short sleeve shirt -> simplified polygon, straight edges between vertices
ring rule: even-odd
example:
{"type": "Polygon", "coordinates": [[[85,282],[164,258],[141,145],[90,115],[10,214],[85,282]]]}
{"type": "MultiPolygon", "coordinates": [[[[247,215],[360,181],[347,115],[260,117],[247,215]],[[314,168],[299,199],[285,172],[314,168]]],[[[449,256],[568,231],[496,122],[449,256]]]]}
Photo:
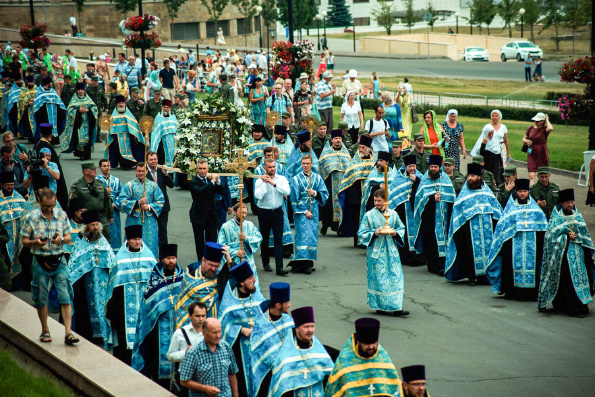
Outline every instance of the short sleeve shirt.
{"type": "Polygon", "coordinates": [[[163,88],[169,89],[173,89],[174,87],[174,82],[175,70],[170,67],[169,71],[165,68],[161,69],[159,73],[159,77],[163,79],[162,84],[163,88]]]}
{"type": "Polygon", "coordinates": [[[71,233],[71,226],[67,214],[62,210],[58,208],[54,208],[52,218],[48,220],[42,213],[40,208],[37,208],[28,215],[24,219],[21,231],[21,237],[25,237],[35,239],[38,237],[47,238],[46,244],[40,247],[34,246],[30,248],[31,253],[35,255],[58,255],[63,253],[63,244],[52,244],[50,239],[57,233],[62,237],[67,233],[71,233]]]}
{"type": "MultiPolygon", "coordinates": [[[[232,397],[231,387],[229,381],[229,375],[238,373],[238,369],[233,352],[229,344],[222,339],[214,352],[209,348],[204,340],[188,351],[180,367],[180,380],[185,381],[191,380],[203,385],[214,386],[220,390],[219,397],[232,397]]],[[[193,397],[207,397],[207,394],[199,392],[191,389],[188,396],[193,397]]]]}
{"type": "Polygon", "coordinates": [[[500,143],[503,139],[505,134],[507,134],[507,129],[504,124],[500,124],[500,128],[496,131],[491,124],[486,124],[482,130],[482,137],[488,137],[489,132],[494,131],[492,138],[487,141],[485,149],[495,154],[501,154],[501,148],[500,143]]]}
{"type": "Polygon", "coordinates": [[[327,93],[332,90],[332,85],[326,81],[322,81],[316,85],[316,91],[317,96],[316,101],[316,105],[317,109],[327,109],[332,108],[333,95],[329,95],[323,98],[320,97],[321,94],[327,93]]]}

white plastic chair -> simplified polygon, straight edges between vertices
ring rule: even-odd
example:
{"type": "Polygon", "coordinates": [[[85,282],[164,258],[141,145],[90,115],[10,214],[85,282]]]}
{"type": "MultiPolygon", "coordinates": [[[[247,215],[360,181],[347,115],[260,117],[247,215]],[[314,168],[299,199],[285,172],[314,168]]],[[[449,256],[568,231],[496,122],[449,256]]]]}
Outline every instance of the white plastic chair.
{"type": "Polygon", "coordinates": [[[580,169],[577,184],[579,186],[588,187],[589,182],[589,178],[590,162],[593,157],[595,154],[595,150],[591,150],[589,151],[584,151],[583,154],[584,160],[583,164],[580,169]],[[582,183],[581,182],[581,178],[584,177],[586,182],[582,183]]]}

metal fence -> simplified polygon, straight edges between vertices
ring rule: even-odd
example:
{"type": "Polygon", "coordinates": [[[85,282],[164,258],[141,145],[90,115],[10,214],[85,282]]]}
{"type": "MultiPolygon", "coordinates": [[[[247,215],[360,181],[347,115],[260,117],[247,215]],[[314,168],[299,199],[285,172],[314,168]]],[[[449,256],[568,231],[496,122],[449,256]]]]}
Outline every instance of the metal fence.
{"type": "Polygon", "coordinates": [[[554,100],[537,100],[525,98],[497,97],[490,97],[481,95],[458,93],[442,93],[436,92],[414,91],[413,94],[414,101],[420,103],[437,104],[438,106],[457,105],[473,105],[499,107],[508,107],[525,108],[554,111],[558,109],[558,101],[554,100]]]}

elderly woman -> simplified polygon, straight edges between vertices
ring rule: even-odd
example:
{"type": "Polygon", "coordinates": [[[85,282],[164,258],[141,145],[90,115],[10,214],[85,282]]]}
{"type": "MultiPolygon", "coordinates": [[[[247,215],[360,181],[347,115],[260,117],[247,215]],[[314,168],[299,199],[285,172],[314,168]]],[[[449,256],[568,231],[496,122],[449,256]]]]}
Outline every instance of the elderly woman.
{"type": "Polygon", "coordinates": [[[183,85],[184,89],[188,95],[190,103],[195,102],[196,91],[199,91],[200,87],[200,80],[196,77],[196,73],[194,70],[190,70],[187,75],[184,79],[183,85]]]}
{"type": "Polygon", "coordinates": [[[412,117],[412,110],[414,107],[413,99],[410,93],[407,92],[407,86],[400,86],[397,95],[396,99],[396,103],[400,106],[402,114],[402,124],[405,138],[406,137],[411,140],[413,122],[412,117]]]}
{"type": "Polygon", "coordinates": [[[528,128],[522,140],[523,143],[527,145],[527,165],[529,177],[531,183],[535,180],[538,167],[549,166],[549,152],[547,146],[547,141],[549,134],[553,131],[553,127],[550,122],[548,115],[541,112],[539,112],[531,119],[534,121],[534,125],[528,128]]]}
{"type": "Polygon", "coordinates": [[[393,96],[390,92],[384,91],[381,96],[383,109],[384,107],[385,114],[384,118],[388,123],[390,128],[391,140],[396,140],[402,135],[404,135],[404,131],[402,123],[402,112],[400,106],[393,100],[393,96]]]}
{"type": "Polygon", "coordinates": [[[442,127],[436,119],[436,113],[432,110],[424,112],[424,125],[419,132],[424,135],[424,149],[431,149],[432,154],[439,155],[445,158],[444,147],[445,140],[449,139],[444,137],[444,131],[442,127]]]}
{"type": "Polygon", "coordinates": [[[348,91],[345,96],[345,101],[341,107],[341,116],[340,121],[344,121],[347,122],[349,130],[348,130],[353,142],[356,142],[358,137],[358,131],[362,128],[364,123],[363,118],[363,113],[359,102],[355,100],[355,93],[352,91],[348,91]]]}
{"type": "Polygon", "coordinates": [[[446,120],[442,123],[442,127],[445,133],[445,136],[449,138],[449,145],[444,150],[446,157],[455,159],[455,169],[460,172],[460,154],[459,150],[462,149],[463,159],[467,158],[463,133],[464,129],[463,124],[457,121],[458,113],[456,109],[450,109],[447,113],[446,120]]]}
{"type": "Polygon", "coordinates": [[[502,150],[501,143],[503,141],[507,155],[507,160],[510,160],[510,151],[507,133],[507,127],[501,123],[502,117],[502,113],[496,109],[490,112],[491,122],[485,125],[471,153],[473,156],[478,155],[483,155],[485,163],[484,168],[492,172],[498,185],[503,182],[502,173],[503,166],[502,159],[502,150]]]}

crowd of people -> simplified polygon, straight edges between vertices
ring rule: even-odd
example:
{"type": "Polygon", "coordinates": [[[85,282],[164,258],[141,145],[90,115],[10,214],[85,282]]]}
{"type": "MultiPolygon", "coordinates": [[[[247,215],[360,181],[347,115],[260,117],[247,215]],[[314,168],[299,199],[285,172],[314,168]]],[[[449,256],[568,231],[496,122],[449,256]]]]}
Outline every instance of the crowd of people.
{"type": "MultiPolygon", "coordinates": [[[[469,285],[488,284],[507,299],[537,301],[539,311],[554,309],[579,318],[588,314],[593,288],[593,243],[583,216],[575,206],[573,189],[561,190],[551,181],[546,141],[552,130],[547,115],[538,112],[521,142],[528,148],[530,180],[517,178],[517,168],[510,164],[508,134],[500,110],[493,110],[471,153],[473,160],[462,174],[460,156],[466,159],[464,128],[455,109],[449,110],[442,124],[433,110],[424,111],[420,132],[413,132],[411,89],[404,81],[395,98],[388,92],[381,93],[382,102],[365,122],[361,101],[363,91],[355,70],[349,71],[342,84],[341,120],[334,129],[333,97],[340,95],[329,70],[322,73],[320,83],[305,73],[295,81],[275,81],[270,96],[250,60],[249,114],[254,123],[245,150],[248,159],[257,162],[253,177],[244,178],[245,191],[239,192],[240,179],[211,172],[205,158],[196,159],[196,177],[173,172],[178,116],[188,104],[177,74],[171,71],[171,60],[166,58],[146,101],[141,93],[147,86],[136,69],[136,58],[122,55],[113,75],[127,76],[119,83],[110,82],[108,98],[93,67],[75,80],[71,97],[63,97],[73,83],[67,82],[59,96],[52,77],[16,66],[3,70],[0,88],[3,137],[0,167],[0,240],[3,254],[0,263],[0,286],[7,290],[29,290],[41,321],[40,342],[52,342],[47,323],[48,311],[60,311],[67,345],[76,344],[79,336],[101,344],[116,357],[163,386],[189,395],[253,396],[426,395],[424,366],[402,367],[400,376],[379,341],[380,321],[368,317],[355,321],[355,330],[340,351],[323,344],[315,335],[314,306],[291,309],[290,285],[284,281],[271,283],[267,299],[261,290],[255,256],[260,249],[262,270],[286,279],[292,273],[311,275],[316,268],[318,236],[331,232],[353,240],[353,247],[367,250],[367,305],[379,315],[406,317],[404,266],[421,266],[453,283],[465,279],[469,285]],[[168,243],[169,190],[176,186],[190,190],[189,218],[193,231],[197,261],[184,268],[178,263],[177,245],[168,243]],[[70,152],[80,159],[82,176],[67,188],[61,163],[70,152]],[[105,148],[98,163],[90,161],[103,111],[109,115],[105,148]],[[141,131],[139,119],[147,114],[155,119],[149,140],[141,131]],[[135,171],[126,184],[110,173],[115,168],[135,171]],[[309,114],[318,120],[313,128],[302,121],[309,114]],[[248,209],[258,217],[258,226],[247,219],[248,209]],[[280,112],[278,124],[266,116],[272,111],[280,112]],[[29,140],[32,150],[14,139],[29,140]]],[[[232,84],[234,75],[218,65],[217,81],[209,82],[213,94],[235,103],[239,93],[232,84]]]]}

